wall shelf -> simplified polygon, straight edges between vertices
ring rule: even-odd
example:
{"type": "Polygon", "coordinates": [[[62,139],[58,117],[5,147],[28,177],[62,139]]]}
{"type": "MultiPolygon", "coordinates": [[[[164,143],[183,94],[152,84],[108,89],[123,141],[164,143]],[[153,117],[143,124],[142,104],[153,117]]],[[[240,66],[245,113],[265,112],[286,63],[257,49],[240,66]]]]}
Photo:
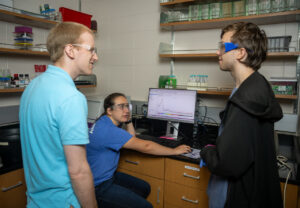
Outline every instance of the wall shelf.
{"type": "Polygon", "coordinates": [[[17,49],[5,48],[0,48],[0,54],[8,54],[23,55],[44,56],[49,56],[49,53],[48,52],[44,52],[28,50],[17,49]]]}
{"type": "MultiPolygon", "coordinates": [[[[178,54],[174,53],[167,54],[161,53],[163,54],[159,54],[159,57],[164,58],[217,58],[217,57],[216,53],[189,53],[191,54],[185,53],[178,54]]],[[[300,54],[300,52],[298,51],[296,52],[272,52],[268,53],[268,58],[298,58],[298,57],[300,54]]]]}
{"type": "Polygon", "coordinates": [[[256,24],[262,25],[263,24],[275,24],[280,23],[295,22],[299,21],[300,11],[300,10],[297,10],[293,11],[288,11],[282,12],[272,13],[257,15],[246,16],[232,17],[223,18],[206,20],[186,21],[178,22],[162,23],[160,24],[161,28],[161,29],[168,30],[192,30],[205,29],[222,28],[229,24],[231,24],[237,22],[245,21],[248,22],[250,21],[256,24]]]}
{"type": "MultiPolygon", "coordinates": [[[[24,88],[7,88],[5,89],[0,89],[0,93],[11,93],[22,92],[26,89],[24,88]]],[[[79,89],[84,88],[93,88],[97,86],[95,85],[77,85],[75,86],[79,89]]]]}
{"type": "Polygon", "coordinates": [[[3,21],[15,23],[24,25],[36,27],[49,29],[53,27],[54,25],[58,23],[58,22],[45,19],[28,15],[14,12],[0,9],[0,20],[3,21]]]}
{"type": "Polygon", "coordinates": [[[160,3],[161,6],[167,6],[179,4],[184,3],[191,2],[195,2],[195,0],[173,0],[175,1],[168,2],[160,3]]]}
{"type": "MultiPolygon", "coordinates": [[[[212,90],[209,90],[205,91],[197,91],[198,94],[205,95],[212,95],[229,96],[231,93],[231,91],[226,91],[212,90]]],[[[276,95],[274,96],[278,99],[293,100],[297,100],[297,95],[276,95]]]]}

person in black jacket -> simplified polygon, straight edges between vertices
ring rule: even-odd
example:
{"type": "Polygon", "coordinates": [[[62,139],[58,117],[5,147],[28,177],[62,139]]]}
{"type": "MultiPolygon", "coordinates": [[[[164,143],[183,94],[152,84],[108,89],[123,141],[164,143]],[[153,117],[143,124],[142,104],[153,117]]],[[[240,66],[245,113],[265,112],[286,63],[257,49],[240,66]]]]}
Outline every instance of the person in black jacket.
{"type": "Polygon", "coordinates": [[[220,113],[221,123],[219,130],[219,135],[216,140],[216,145],[206,145],[201,151],[201,157],[204,161],[212,174],[207,191],[209,198],[210,208],[224,207],[233,208],[279,208],[283,207],[279,178],[277,167],[274,139],[274,123],[282,118],[282,111],[267,80],[258,71],[262,62],[266,59],[267,47],[267,39],[264,31],[260,29],[256,24],[241,22],[229,25],[222,29],[221,36],[221,40],[217,54],[219,58],[219,65],[221,70],[230,72],[235,82],[235,87],[226,105],[225,110],[220,113]]]}

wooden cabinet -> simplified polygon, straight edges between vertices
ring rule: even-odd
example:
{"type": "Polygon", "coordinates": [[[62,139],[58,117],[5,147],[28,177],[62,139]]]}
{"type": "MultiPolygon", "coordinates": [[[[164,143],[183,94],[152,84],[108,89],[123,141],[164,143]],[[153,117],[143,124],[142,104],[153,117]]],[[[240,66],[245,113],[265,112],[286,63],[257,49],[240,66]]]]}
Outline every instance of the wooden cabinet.
{"type": "MultiPolygon", "coordinates": [[[[158,157],[129,150],[122,150],[119,165],[118,171],[126,173],[146,181],[151,185],[151,192],[147,199],[152,204],[154,208],[208,208],[208,198],[206,191],[210,175],[209,170],[205,167],[199,168],[198,164],[191,163],[169,158],[158,157]]],[[[298,185],[288,184],[286,192],[286,199],[285,208],[300,208],[300,190],[298,185]]],[[[284,188],[284,183],[281,183],[282,193],[284,188]]]]}
{"type": "Polygon", "coordinates": [[[151,191],[147,199],[153,206],[155,208],[163,208],[164,206],[164,181],[163,179],[159,179],[152,177],[136,172],[125,169],[119,168],[118,171],[128,174],[141,179],[148,182],[149,183],[151,187],[151,191]]]}
{"type": "MultiPolygon", "coordinates": [[[[300,193],[299,186],[291,184],[287,184],[285,200],[285,208],[300,208],[300,193]]],[[[281,183],[282,197],[284,197],[284,189],[285,183],[281,183]]]]}
{"type": "Polygon", "coordinates": [[[8,173],[1,175],[0,176],[0,185],[1,189],[0,196],[0,206],[4,208],[21,208],[26,207],[26,186],[25,182],[23,169],[17,169],[19,170],[12,171],[8,173]]]}
{"type": "Polygon", "coordinates": [[[122,150],[119,162],[119,166],[118,171],[123,172],[136,177],[144,180],[148,182],[151,187],[151,191],[147,199],[153,206],[155,208],[163,208],[164,200],[164,157],[157,157],[140,153],[134,151],[126,150],[122,150]]]}
{"type": "Polygon", "coordinates": [[[206,190],[210,175],[209,171],[204,167],[200,169],[198,164],[189,163],[167,158],[165,160],[165,202],[166,206],[176,206],[184,208],[208,207],[208,198],[206,192],[206,190]]]}
{"type": "Polygon", "coordinates": [[[206,189],[210,175],[209,171],[205,168],[200,169],[198,164],[195,164],[167,158],[148,155],[129,150],[122,150],[120,159],[118,171],[126,173],[146,181],[151,185],[151,192],[147,199],[156,208],[168,207],[173,208],[181,208],[208,207],[208,199],[206,193],[206,189]]]}
{"type": "Polygon", "coordinates": [[[121,156],[119,162],[119,168],[120,168],[135,172],[160,179],[164,179],[164,158],[162,157],[158,157],[150,155],[140,153],[135,151],[126,150],[121,152],[121,156]]]}

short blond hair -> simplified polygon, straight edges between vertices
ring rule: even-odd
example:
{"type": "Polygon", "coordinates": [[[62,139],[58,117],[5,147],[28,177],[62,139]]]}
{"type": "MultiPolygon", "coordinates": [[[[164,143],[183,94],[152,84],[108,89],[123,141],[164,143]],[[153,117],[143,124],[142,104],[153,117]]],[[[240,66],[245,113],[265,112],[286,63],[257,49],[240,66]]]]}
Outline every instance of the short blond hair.
{"type": "Polygon", "coordinates": [[[87,27],[84,25],[78,23],[72,22],[63,22],[56,25],[51,29],[47,38],[47,49],[50,55],[50,57],[51,61],[55,63],[56,62],[63,56],[63,53],[65,45],[70,44],[74,44],[78,43],[80,37],[84,32],[88,32],[92,35],[94,35],[92,31],[87,27]]]}

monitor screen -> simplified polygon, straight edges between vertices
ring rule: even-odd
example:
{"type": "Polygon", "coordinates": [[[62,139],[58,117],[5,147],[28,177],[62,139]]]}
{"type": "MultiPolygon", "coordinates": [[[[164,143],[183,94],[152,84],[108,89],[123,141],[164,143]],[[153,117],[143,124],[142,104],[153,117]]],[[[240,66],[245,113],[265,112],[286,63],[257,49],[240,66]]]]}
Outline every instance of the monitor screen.
{"type": "Polygon", "coordinates": [[[197,96],[197,91],[190,90],[172,89],[166,89],[164,88],[160,89],[150,88],[149,90],[148,105],[147,118],[158,119],[177,122],[194,123],[195,115],[195,111],[197,96]]]}

